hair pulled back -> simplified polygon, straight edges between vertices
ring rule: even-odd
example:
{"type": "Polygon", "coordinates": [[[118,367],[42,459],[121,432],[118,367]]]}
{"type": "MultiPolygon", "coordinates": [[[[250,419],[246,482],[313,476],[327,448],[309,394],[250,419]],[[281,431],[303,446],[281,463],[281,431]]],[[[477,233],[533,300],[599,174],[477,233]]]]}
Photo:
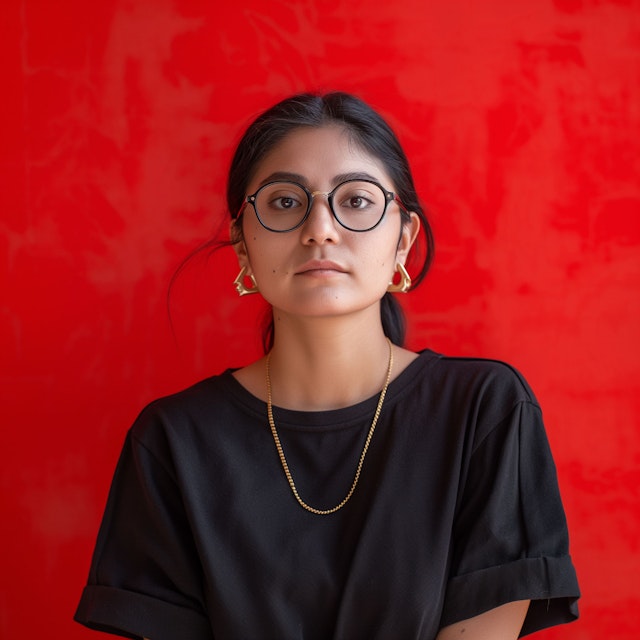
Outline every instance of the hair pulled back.
{"type": "MultiPolygon", "coordinates": [[[[381,162],[392,181],[396,193],[408,211],[416,212],[420,219],[424,245],[419,257],[414,249],[409,270],[418,269],[412,275],[412,290],[424,279],[432,260],[434,248],[433,234],[425,213],[418,198],[407,158],[394,132],[382,117],[361,99],[343,92],[333,92],[323,95],[304,93],[290,97],[278,103],[257,117],[245,132],[238,145],[231,163],[227,185],[227,206],[232,218],[236,220],[234,241],[243,238],[239,214],[242,209],[247,193],[247,188],[263,158],[294,129],[302,127],[318,127],[335,124],[344,128],[359,147],[381,162]]],[[[392,294],[386,293],[381,302],[381,319],[384,332],[394,344],[403,345],[405,337],[405,319],[400,305],[392,294]]],[[[273,341],[273,324],[271,320],[263,336],[265,352],[271,348],[273,341]]],[[[402,212],[403,224],[409,220],[408,213],[402,212]]]]}

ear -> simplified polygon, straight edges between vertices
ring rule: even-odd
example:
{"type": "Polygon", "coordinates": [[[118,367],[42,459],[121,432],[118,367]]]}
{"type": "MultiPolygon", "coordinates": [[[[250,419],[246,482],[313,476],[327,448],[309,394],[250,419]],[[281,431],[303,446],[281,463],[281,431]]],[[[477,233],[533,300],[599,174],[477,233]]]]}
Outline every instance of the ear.
{"type": "Polygon", "coordinates": [[[414,212],[409,212],[410,220],[402,225],[400,237],[397,248],[396,255],[397,262],[401,262],[403,266],[411,249],[418,235],[421,224],[419,216],[414,212]]]}
{"type": "Polygon", "coordinates": [[[246,246],[241,231],[234,220],[230,223],[229,232],[232,245],[240,267],[245,267],[247,276],[251,275],[252,271],[246,246]]]}

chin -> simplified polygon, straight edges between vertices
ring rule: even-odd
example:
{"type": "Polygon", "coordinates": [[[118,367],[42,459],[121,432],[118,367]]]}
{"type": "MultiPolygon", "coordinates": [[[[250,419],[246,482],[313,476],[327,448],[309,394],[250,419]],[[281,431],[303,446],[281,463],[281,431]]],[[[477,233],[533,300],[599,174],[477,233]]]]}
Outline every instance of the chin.
{"type": "Polygon", "coordinates": [[[371,300],[361,300],[350,299],[346,296],[339,296],[335,294],[329,294],[320,296],[300,296],[294,305],[271,305],[275,308],[291,317],[316,318],[344,317],[349,315],[363,312],[369,309],[375,309],[376,317],[379,317],[379,299],[371,300]]]}

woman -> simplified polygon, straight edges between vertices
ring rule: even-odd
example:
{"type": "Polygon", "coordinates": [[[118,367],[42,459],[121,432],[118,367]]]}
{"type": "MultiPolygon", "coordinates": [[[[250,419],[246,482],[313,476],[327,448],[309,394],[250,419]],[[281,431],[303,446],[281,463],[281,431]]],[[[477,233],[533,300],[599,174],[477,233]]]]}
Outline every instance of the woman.
{"type": "Polygon", "coordinates": [[[408,265],[421,281],[432,256],[431,232],[417,197],[406,157],[388,125],[362,101],[343,93],[321,96],[299,95],[277,104],[251,124],[240,143],[230,169],[227,198],[231,217],[231,237],[240,269],[235,285],[241,295],[259,292],[273,307],[273,323],[266,337],[267,356],[243,368],[227,371],[146,408],[129,433],[115,475],[89,578],[75,618],[86,626],[129,637],[157,640],[253,639],[508,639],[577,617],[578,587],[568,551],[566,524],[539,408],[530,389],[517,372],[501,362],[445,357],[428,350],[417,354],[403,348],[404,324],[394,295],[412,287],[406,264],[422,238],[422,265],[408,265]]]}

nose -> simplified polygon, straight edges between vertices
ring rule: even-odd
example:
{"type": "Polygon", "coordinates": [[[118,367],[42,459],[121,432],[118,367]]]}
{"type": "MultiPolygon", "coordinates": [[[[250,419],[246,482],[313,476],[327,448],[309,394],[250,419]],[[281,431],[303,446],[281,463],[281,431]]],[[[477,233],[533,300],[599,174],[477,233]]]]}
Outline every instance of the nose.
{"type": "Polygon", "coordinates": [[[334,243],[339,242],[340,236],[339,234],[338,223],[331,210],[326,192],[313,192],[310,212],[302,228],[302,241],[306,244],[313,243],[317,244],[334,243]]]}

